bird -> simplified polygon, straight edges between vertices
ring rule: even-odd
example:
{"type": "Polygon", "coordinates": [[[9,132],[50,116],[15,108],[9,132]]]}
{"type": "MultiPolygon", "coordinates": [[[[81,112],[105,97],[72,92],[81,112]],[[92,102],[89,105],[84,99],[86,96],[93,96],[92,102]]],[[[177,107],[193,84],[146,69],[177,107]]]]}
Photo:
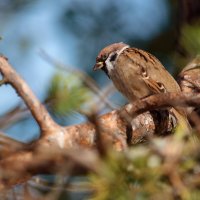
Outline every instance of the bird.
{"type": "MultiPolygon", "coordinates": [[[[142,99],[151,95],[156,94],[170,92],[181,92],[179,85],[169,72],[165,68],[157,58],[148,52],[137,48],[131,47],[123,42],[119,42],[107,46],[101,50],[96,58],[96,62],[93,68],[94,71],[102,69],[106,74],[112,81],[115,86],[129,101],[129,102],[133,102],[139,99],[142,99]]],[[[171,111],[179,123],[182,122],[188,124],[186,114],[182,108],[176,107],[178,108],[172,108],[171,111]]]]}

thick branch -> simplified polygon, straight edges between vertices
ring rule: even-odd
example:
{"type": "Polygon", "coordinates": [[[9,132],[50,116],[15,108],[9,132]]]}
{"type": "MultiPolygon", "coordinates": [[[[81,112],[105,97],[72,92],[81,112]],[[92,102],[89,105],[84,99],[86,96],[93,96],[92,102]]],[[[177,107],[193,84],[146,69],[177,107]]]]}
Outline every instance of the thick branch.
{"type": "Polygon", "coordinates": [[[1,161],[0,169],[2,173],[0,175],[0,191],[4,190],[12,186],[26,181],[31,178],[34,174],[43,173],[43,174],[56,173],[63,173],[67,175],[74,174],[82,174],[86,172],[86,171],[90,171],[97,172],[98,166],[98,162],[100,162],[97,155],[95,151],[89,151],[85,149],[73,150],[61,150],[57,148],[38,148],[33,151],[29,151],[18,153],[14,156],[8,157],[5,162],[1,161]]]}
{"type": "MultiPolygon", "coordinates": [[[[82,145],[82,147],[93,148],[95,144],[96,135],[95,128],[91,123],[84,123],[86,124],[81,124],[67,127],[63,128],[64,134],[53,133],[46,138],[44,137],[39,140],[33,145],[32,149],[57,149],[56,143],[49,143],[49,139],[56,140],[62,142],[63,150],[77,148],[75,149],[80,149],[82,145]]],[[[11,171],[15,174],[24,174],[24,176],[22,177],[17,176],[13,178],[11,184],[9,178],[6,183],[5,176],[1,177],[0,178],[1,187],[3,188],[26,180],[32,176],[45,171],[44,170],[43,165],[47,166],[40,160],[43,164],[38,163],[37,165],[33,165],[33,161],[37,160],[38,155],[34,153],[36,151],[24,151],[18,152],[0,161],[0,168],[2,172],[5,170],[10,172],[11,171]],[[20,163],[20,166],[14,166],[10,163],[20,163]]],[[[104,141],[108,141],[116,149],[120,150],[126,148],[126,144],[127,124],[121,117],[118,111],[113,111],[109,113],[104,115],[99,118],[99,124],[102,129],[102,134],[104,141]]],[[[181,94],[162,94],[149,97],[144,100],[140,102],[127,105],[125,109],[129,108],[130,114],[133,114],[133,112],[140,113],[145,110],[152,109],[157,105],[153,102],[158,100],[158,107],[165,106],[163,107],[170,106],[176,104],[179,98],[182,97],[181,105],[185,104],[184,105],[188,102],[193,105],[197,105],[199,99],[195,98],[190,98],[181,94]]],[[[155,134],[157,129],[160,125],[150,113],[146,111],[146,113],[140,115],[133,120],[138,120],[139,123],[135,122],[132,126],[132,143],[136,143],[142,141],[146,137],[150,137],[155,134]],[[138,123],[141,126],[137,126],[138,123]]],[[[57,163],[58,155],[54,154],[50,159],[51,167],[51,173],[56,172],[57,168],[57,163]]],[[[39,153],[43,156],[42,152],[39,153]]]]}

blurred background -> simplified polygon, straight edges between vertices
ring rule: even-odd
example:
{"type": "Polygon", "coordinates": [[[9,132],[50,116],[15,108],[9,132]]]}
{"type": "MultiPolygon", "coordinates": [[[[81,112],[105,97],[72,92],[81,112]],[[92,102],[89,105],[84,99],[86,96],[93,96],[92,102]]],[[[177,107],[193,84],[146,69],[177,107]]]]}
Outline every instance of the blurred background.
{"type": "MultiPolygon", "coordinates": [[[[98,52],[105,46],[115,42],[124,42],[134,47],[141,48],[148,51],[158,57],[165,67],[176,77],[183,67],[200,52],[200,0],[125,0],[121,1],[111,0],[55,0],[0,0],[0,53],[6,56],[9,60],[11,64],[25,80],[37,96],[47,107],[49,111],[57,122],[64,125],[76,124],[87,120],[85,113],[96,108],[102,108],[97,112],[104,113],[127,102],[122,96],[110,89],[110,80],[101,72],[94,73],[92,69],[98,52]],[[102,97],[108,97],[108,101],[103,107],[99,106],[101,101],[100,95],[103,91],[102,97]]],[[[15,139],[27,142],[39,138],[39,130],[37,125],[28,112],[20,98],[10,86],[0,86],[0,129],[7,134],[15,139]]],[[[81,196],[74,199],[82,199],[83,194],[81,196]]]]}
{"type": "MultiPolygon", "coordinates": [[[[199,53],[200,47],[200,29],[199,24],[200,4],[198,0],[132,0],[117,1],[113,0],[108,1],[104,0],[99,1],[95,0],[33,0],[0,0],[0,53],[8,57],[11,64],[15,67],[17,71],[26,81],[40,100],[45,103],[53,99],[49,105],[49,110],[58,122],[65,125],[81,122],[85,120],[84,116],[80,114],[80,107],[89,108],[84,103],[90,101],[94,102],[95,92],[91,93],[91,88],[85,87],[84,81],[71,71],[75,70],[80,70],[93,78],[102,91],[110,82],[108,78],[101,72],[94,73],[92,70],[97,55],[100,50],[107,45],[116,42],[125,42],[131,46],[141,48],[150,52],[159,58],[166,68],[175,76],[189,60],[199,53]]],[[[13,137],[25,141],[29,141],[38,136],[38,128],[34,120],[30,116],[24,115],[27,117],[20,117],[12,123],[6,123],[0,119],[0,127],[13,137]],[[20,122],[16,124],[15,121],[20,122]]],[[[2,86],[0,89],[0,112],[1,116],[5,116],[5,114],[22,107],[21,100],[10,86],[2,86]]],[[[115,108],[127,101],[118,94],[114,94],[114,98],[110,95],[108,95],[115,108]]]]}
{"type": "MultiPolygon", "coordinates": [[[[0,53],[9,58],[10,63],[15,67],[17,71],[26,81],[40,100],[48,105],[49,110],[57,121],[62,124],[71,124],[83,122],[85,118],[80,112],[84,113],[83,108],[87,110],[90,107],[94,107],[99,104],[95,99],[95,94],[82,78],[77,75],[77,71],[86,77],[89,76],[95,81],[102,91],[107,88],[110,83],[109,79],[101,72],[94,73],[92,69],[97,55],[100,50],[107,45],[112,43],[121,41],[135,47],[141,48],[150,52],[159,58],[164,65],[172,74],[176,76],[183,66],[190,60],[200,52],[200,29],[199,25],[200,5],[199,0],[123,0],[125,1],[105,0],[56,0],[0,0],[0,53]],[[90,105],[85,105],[90,101],[90,105]]],[[[30,116],[21,114],[13,121],[4,116],[18,109],[23,111],[24,107],[21,100],[10,86],[2,86],[0,89],[0,114],[1,112],[0,125],[1,129],[16,139],[24,141],[30,141],[38,137],[39,130],[35,122],[30,116]]],[[[115,108],[127,102],[118,94],[108,95],[115,108]]],[[[104,112],[108,110],[104,108],[104,112]]]]}

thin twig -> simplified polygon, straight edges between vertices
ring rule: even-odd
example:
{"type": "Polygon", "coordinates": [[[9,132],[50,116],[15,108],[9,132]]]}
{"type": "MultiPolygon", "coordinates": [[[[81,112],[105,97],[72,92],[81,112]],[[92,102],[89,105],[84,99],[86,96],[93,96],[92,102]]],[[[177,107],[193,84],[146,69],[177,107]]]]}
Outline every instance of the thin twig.
{"type": "Polygon", "coordinates": [[[41,51],[40,54],[47,62],[61,70],[74,74],[80,78],[85,84],[88,88],[89,88],[99,97],[100,101],[105,103],[106,106],[111,109],[114,109],[114,107],[108,99],[107,96],[112,94],[111,90],[110,90],[112,85],[108,85],[105,89],[101,90],[100,89],[97,85],[95,81],[83,71],[75,67],[74,67],[67,65],[67,66],[62,64],[54,59],[50,56],[44,51],[41,51]],[[108,91],[110,92],[107,92],[108,91]]]}

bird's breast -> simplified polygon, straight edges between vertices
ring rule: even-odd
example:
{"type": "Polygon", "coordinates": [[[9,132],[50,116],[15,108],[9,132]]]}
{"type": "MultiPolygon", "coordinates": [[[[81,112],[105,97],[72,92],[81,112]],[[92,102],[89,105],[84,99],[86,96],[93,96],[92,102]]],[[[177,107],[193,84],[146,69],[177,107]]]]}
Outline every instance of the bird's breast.
{"type": "Polygon", "coordinates": [[[125,97],[129,99],[129,101],[133,101],[137,99],[143,98],[150,95],[152,93],[144,82],[141,76],[140,77],[140,72],[138,67],[133,65],[129,63],[128,62],[126,66],[116,65],[115,66],[114,71],[113,69],[111,74],[110,72],[110,77],[113,82],[115,86],[125,97]]]}

